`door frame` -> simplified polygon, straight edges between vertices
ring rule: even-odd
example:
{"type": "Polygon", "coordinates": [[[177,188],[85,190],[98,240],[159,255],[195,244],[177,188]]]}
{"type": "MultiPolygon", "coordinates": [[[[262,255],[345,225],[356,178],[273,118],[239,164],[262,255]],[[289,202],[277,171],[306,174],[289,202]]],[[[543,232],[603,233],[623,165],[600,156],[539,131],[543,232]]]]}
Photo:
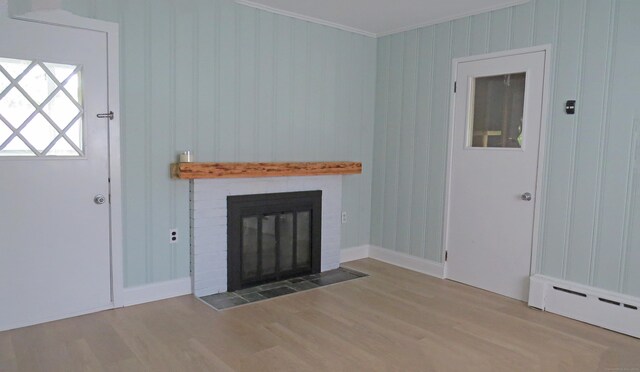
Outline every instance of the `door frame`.
{"type": "Polygon", "coordinates": [[[539,272],[538,262],[539,244],[539,232],[542,219],[542,210],[545,191],[544,172],[547,160],[546,153],[548,117],[550,112],[550,87],[552,44],[546,44],[537,46],[458,58],[454,58],[452,62],[452,71],[448,141],[447,160],[445,182],[445,204],[443,230],[443,247],[441,259],[443,263],[443,278],[448,279],[448,263],[445,258],[449,247],[449,224],[451,201],[451,180],[453,169],[453,157],[456,92],[454,90],[454,85],[457,81],[458,64],[462,63],[539,52],[545,52],[543,92],[541,112],[540,135],[538,150],[538,159],[536,179],[536,190],[534,200],[534,213],[529,276],[539,272]]]}
{"type": "Polygon", "coordinates": [[[107,82],[108,88],[107,101],[108,111],[115,112],[114,119],[109,121],[108,128],[108,154],[110,202],[109,207],[110,215],[109,240],[110,251],[111,295],[113,308],[124,306],[123,295],[124,286],[123,257],[122,202],[122,184],[120,146],[120,111],[119,72],[119,24],[82,17],[66,11],[58,10],[44,10],[18,15],[9,14],[8,16],[19,21],[31,22],[82,29],[104,33],[107,41],[107,82]]]}

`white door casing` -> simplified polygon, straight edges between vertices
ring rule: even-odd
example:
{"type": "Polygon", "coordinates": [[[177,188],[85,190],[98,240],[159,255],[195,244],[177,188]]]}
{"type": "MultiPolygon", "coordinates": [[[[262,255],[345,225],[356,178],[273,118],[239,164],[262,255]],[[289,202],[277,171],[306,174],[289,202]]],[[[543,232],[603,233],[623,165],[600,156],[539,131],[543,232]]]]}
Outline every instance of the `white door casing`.
{"type": "Polygon", "coordinates": [[[0,256],[0,330],[13,328],[105,309],[112,307],[109,195],[109,145],[108,120],[95,118],[96,113],[108,111],[107,60],[106,38],[104,33],[7,19],[1,19],[2,34],[12,36],[0,38],[0,57],[80,66],[84,132],[82,153],[74,157],[0,157],[3,179],[0,183],[0,228],[3,237],[0,256]],[[106,204],[96,205],[93,199],[99,193],[107,198],[106,204]]]}
{"type": "Polygon", "coordinates": [[[445,220],[445,249],[447,257],[445,264],[447,278],[521,300],[527,300],[535,239],[536,219],[540,166],[540,149],[544,100],[543,95],[546,83],[545,66],[548,57],[546,48],[531,49],[469,58],[454,61],[455,80],[457,84],[457,91],[454,95],[448,171],[447,204],[445,220]],[[476,78],[521,74],[525,73],[521,137],[511,136],[510,142],[521,142],[513,148],[489,147],[474,147],[486,145],[490,131],[485,132],[484,138],[472,137],[479,134],[470,127],[473,120],[476,78]],[[521,200],[523,193],[530,193],[533,198],[529,201],[521,200]]]}

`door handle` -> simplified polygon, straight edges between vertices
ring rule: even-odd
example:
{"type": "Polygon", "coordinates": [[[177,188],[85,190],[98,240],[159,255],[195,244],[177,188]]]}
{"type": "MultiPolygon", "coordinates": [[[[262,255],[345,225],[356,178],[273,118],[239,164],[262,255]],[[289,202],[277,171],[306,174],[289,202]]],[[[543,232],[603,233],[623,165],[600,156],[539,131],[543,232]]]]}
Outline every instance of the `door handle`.
{"type": "Polygon", "coordinates": [[[521,195],[521,199],[524,201],[531,201],[532,199],[532,194],[528,192],[526,192],[521,195]]]}
{"type": "Polygon", "coordinates": [[[100,205],[105,203],[106,201],[106,197],[103,195],[99,194],[94,197],[94,203],[100,205]]]}

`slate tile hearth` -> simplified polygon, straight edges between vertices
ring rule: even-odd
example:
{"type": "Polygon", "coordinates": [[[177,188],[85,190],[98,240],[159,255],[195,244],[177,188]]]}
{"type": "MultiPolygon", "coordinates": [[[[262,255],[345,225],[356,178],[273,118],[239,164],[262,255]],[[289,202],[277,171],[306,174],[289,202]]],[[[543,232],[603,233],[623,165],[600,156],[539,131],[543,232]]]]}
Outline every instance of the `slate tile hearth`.
{"type": "Polygon", "coordinates": [[[322,273],[304,276],[244,289],[233,292],[227,292],[201,297],[199,298],[217,310],[222,310],[238,306],[284,295],[303,291],[368,276],[368,275],[354,270],[343,268],[340,268],[322,273]]]}

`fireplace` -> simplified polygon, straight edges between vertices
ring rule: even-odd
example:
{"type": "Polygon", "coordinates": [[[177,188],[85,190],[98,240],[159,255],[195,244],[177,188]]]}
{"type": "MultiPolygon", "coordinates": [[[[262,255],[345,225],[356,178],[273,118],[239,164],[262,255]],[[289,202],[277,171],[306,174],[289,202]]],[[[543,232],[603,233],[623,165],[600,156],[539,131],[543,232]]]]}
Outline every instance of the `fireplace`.
{"type": "Polygon", "coordinates": [[[306,191],[304,192],[293,192],[231,196],[227,196],[227,250],[227,287],[228,292],[264,283],[281,280],[302,275],[320,272],[322,197],[322,191],[306,191]]]}
{"type": "Polygon", "coordinates": [[[321,191],[321,207],[314,215],[314,221],[321,221],[321,231],[313,235],[318,238],[319,249],[314,249],[315,255],[321,255],[316,262],[320,267],[320,273],[338,268],[340,260],[342,192],[342,176],[336,175],[319,176],[248,178],[210,179],[195,179],[190,184],[190,203],[192,255],[193,289],[195,295],[200,297],[228,291],[230,287],[228,283],[229,278],[228,261],[232,251],[229,246],[228,205],[228,197],[264,194],[273,194],[321,191]]]}

